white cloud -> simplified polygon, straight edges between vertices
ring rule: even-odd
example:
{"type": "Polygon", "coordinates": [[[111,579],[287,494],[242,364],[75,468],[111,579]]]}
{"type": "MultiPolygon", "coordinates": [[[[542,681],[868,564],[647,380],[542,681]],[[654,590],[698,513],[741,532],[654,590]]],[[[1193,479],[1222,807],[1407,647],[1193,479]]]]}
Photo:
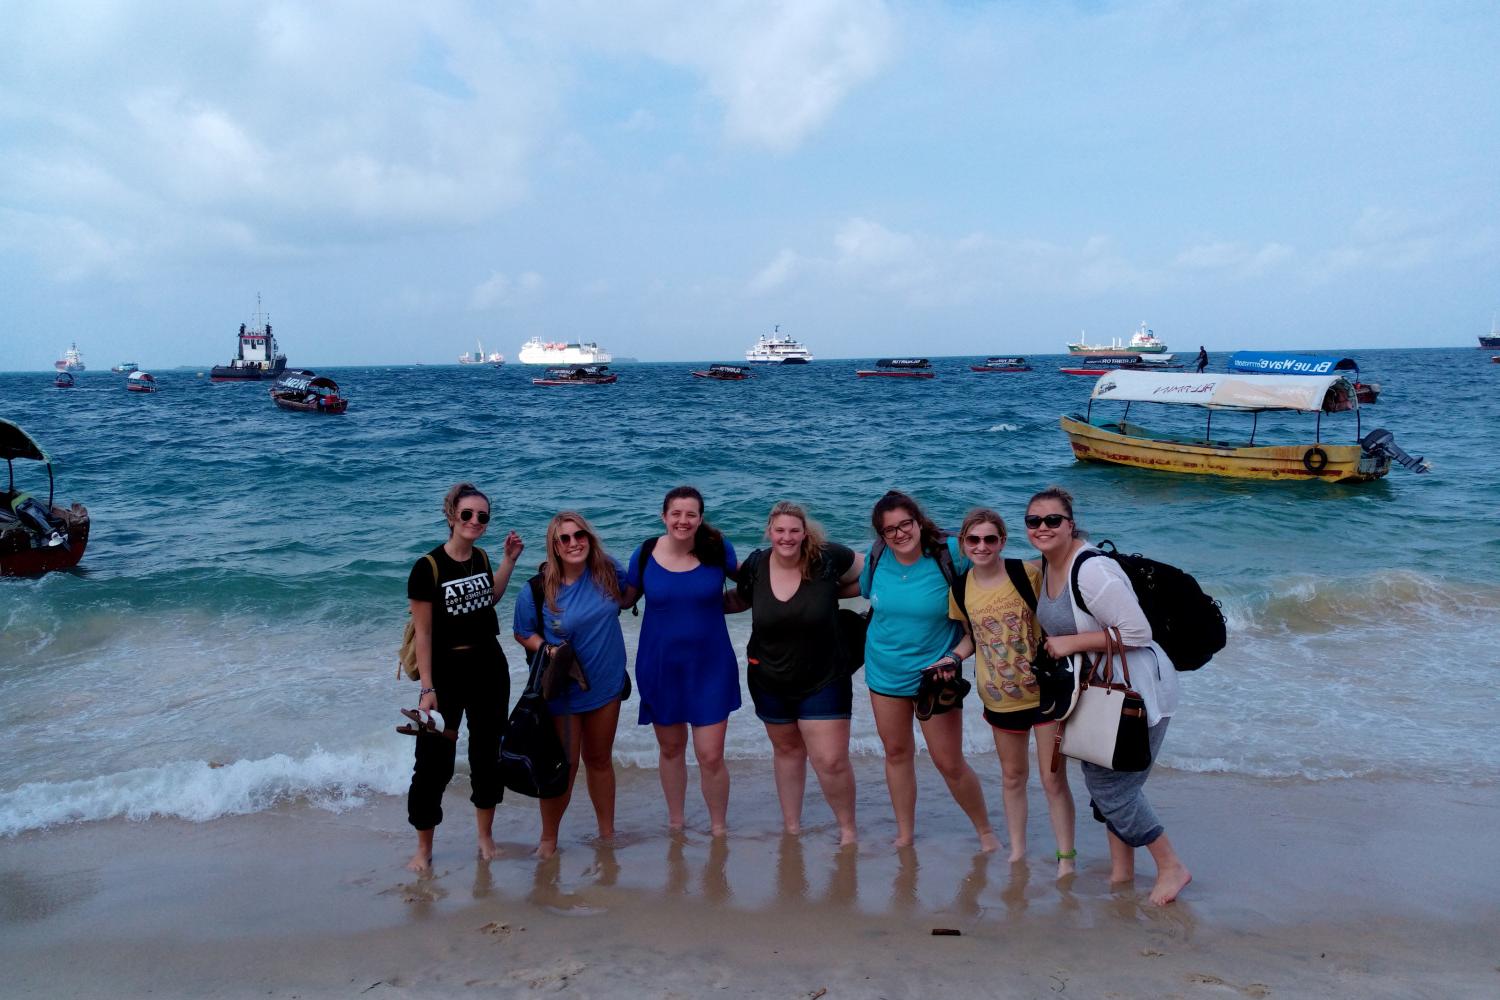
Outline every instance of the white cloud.
{"type": "Polygon", "coordinates": [[[470,296],[470,309],[476,311],[487,311],[503,305],[512,305],[522,297],[534,294],[540,290],[543,284],[542,276],[534,271],[525,271],[513,280],[505,274],[497,271],[474,288],[470,296]]]}
{"type": "Polygon", "coordinates": [[[1292,259],[1296,253],[1291,247],[1278,242],[1268,242],[1256,248],[1232,240],[1194,245],[1179,253],[1172,263],[1183,270],[1206,272],[1223,272],[1239,278],[1256,277],[1275,267],[1292,259]]]}
{"type": "Polygon", "coordinates": [[[795,273],[799,259],[798,255],[790,249],[783,249],[776,256],[751,278],[746,289],[753,294],[761,294],[781,288],[791,280],[795,273]]]}

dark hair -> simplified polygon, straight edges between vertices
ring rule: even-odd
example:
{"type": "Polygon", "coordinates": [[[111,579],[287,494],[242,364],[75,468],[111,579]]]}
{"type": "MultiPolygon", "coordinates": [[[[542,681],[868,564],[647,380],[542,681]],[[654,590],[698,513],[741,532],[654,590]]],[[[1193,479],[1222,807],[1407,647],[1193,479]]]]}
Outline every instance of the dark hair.
{"type": "Polygon", "coordinates": [[[691,551],[701,562],[707,565],[723,566],[726,562],[726,552],[723,534],[708,523],[705,516],[705,505],[702,495],[694,486],[682,485],[669,490],[665,495],[662,505],[662,514],[665,515],[673,500],[684,499],[691,499],[697,502],[701,519],[695,533],[691,551]]]}
{"type": "Polygon", "coordinates": [[[1087,539],[1088,533],[1080,528],[1074,515],[1073,498],[1068,491],[1059,486],[1052,485],[1034,494],[1028,501],[1026,509],[1030,509],[1031,505],[1040,500],[1054,500],[1063,507],[1069,520],[1073,525],[1071,534],[1073,538],[1087,539]]]}
{"type": "Polygon", "coordinates": [[[899,490],[890,490],[875,503],[871,515],[871,524],[876,537],[883,539],[881,522],[885,514],[894,510],[905,510],[919,524],[921,548],[924,554],[934,556],[942,546],[947,534],[931,520],[913,498],[899,490]]]}

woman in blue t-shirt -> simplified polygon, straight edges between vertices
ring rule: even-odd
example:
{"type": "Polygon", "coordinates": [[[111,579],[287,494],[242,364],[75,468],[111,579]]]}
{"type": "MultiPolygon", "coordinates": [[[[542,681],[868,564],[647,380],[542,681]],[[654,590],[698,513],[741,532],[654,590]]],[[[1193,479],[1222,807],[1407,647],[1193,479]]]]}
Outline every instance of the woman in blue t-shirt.
{"type": "Polygon", "coordinates": [[[542,828],[536,855],[544,860],[556,853],[561,820],[569,802],[581,758],[601,840],[614,837],[615,779],[612,756],[621,703],[630,694],[623,635],[618,618],[622,606],[624,569],[606,553],[588,522],[577,512],[563,511],[551,518],[547,531],[547,558],[540,571],[544,606],[540,615],[528,585],[517,597],[513,621],[514,638],[531,654],[543,645],[570,644],[586,676],[587,689],[574,679],[563,696],[547,702],[570,762],[569,789],[560,797],[539,800],[542,828]]]}
{"type": "MultiPolygon", "coordinates": [[[[954,649],[963,637],[962,626],[948,618],[949,580],[940,561],[944,557],[953,573],[966,572],[968,563],[955,542],[933,523],[909,495],[891,490],[875,504],[870,518],[877,537],[860,578],[860,592],[870,600],[873,612],[866,637],[865,675],[877,729],[884,748],[886,776],[897,824],[897,846],[911,846],[914,837],[916,788],[913,726],[916,696],[925,669],[945,678],[959,674],[962,658],[954,649]]],[[[981,783],[963,755],[961,703],[937,707],[920,725],[930,755],[953,796],[975,827],[983,851],[995,851],[1000,844],[990,824],[981,783]]]]}
{"type": "Polygon", "coordinates": [[[643,559],[644,544],[631,555],[627,575],[627,604],[644,594],[646,602],[635,663],[640,699],[638,723],[653,725],[659,748],[659,776],[668,810],[669,827],[675,831],[683,829],[687,779],[685,753],[690,729],[712,832],[715,837],[726,834],[730,777],[723,758],[728,716],[741,706],[738,665],[723,615],[724,580],[738,569],[735,551],[725,538],[705,521],[703,499],[697,488],[682,485],[666,493],[661,514],[666,529],[643,559]]]}

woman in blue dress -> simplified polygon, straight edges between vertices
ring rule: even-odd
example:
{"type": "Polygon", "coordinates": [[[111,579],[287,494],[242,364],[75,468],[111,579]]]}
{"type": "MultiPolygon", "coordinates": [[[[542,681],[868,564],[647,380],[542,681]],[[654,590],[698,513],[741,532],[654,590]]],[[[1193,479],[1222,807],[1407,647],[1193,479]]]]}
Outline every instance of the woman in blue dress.
{"type": "MultiPolygon", "coordinates": [[[[897,825],[896,846],[910,846],[914,839],[916,795],[914,719],[916,695],[926,669],[947,677],[958,673],[963,657],[956,647],[964,638],[962,626],[948,618],[949,583],[943,562],[957,575],[970,568],[955,539],[946,537],[909,495],[892,490],[874,505],[870,521],[878,539],[864,562],[859,591],[870,600],[873,612],[866,636],[865,676],[877,729],[885,754],[885,772],[897,825]]],[[[995,851],[1000,846],[989,819],[981,783],[963,755],[961,703],[936,707],[931,717],[919,723],[930,756],[954,799],[973,824],[983,852],[995,851]]]]}
{"type": "Polygon", "coordinates": [[[565,511],[553,516],[547,530],[547,558],[541,571],[544,610],[539,614],[529,586],[522,589],[516,600],[513,622],[514,638],[531,654],[543,645],[570,644],[587,678],[587,688],[574,679],[564,696],[547,702],[570,761],[569,789],[560,797],[539,800],[542,829],[536,856],[544,860],[556,854],[561,819],[569,803],[581,758],[601,840],[614,836],[615,780],[612,755],[621,702],[630,694],[623,635],[618,618],[622,607],[624,568],[607,554],[587,521],[577,512],[565,511]]]}
{"type": "Polygon", "coordinates": [[[667,493],[661,510],[665,533],[634,552],[628,566],[626,602],[644,594],[646,603],[635,664],[640,700],[638,724],[653,724],[659,748],[659,774],[668,812],[669,829],[683,829],[687,780],[686,749],[690,732],[700,774],[700,783],[714,837],[726,834],[730,777],[723,758],[728,716],[741,706],[738,665],[723,613],[724,580],[737,571],[736,553],[728,541],[704,520],[703,496],[692,486],[678,486],[667,493]]]}

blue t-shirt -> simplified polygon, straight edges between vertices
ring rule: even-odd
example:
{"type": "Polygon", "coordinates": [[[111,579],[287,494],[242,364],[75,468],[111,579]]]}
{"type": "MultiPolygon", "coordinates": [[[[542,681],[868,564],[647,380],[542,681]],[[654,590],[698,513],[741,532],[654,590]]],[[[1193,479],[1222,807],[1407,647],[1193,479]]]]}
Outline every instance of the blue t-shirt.
{"type": "Polygon", "coordinates": [[[635,663],[635,674],[640,696],[639,724],[681,725],[712,725],[726,720],[741,704],[738,663],[730,638],[722,606],[726,569],[735,570],[738,561],[732,545],[725,539],[725,566],[700,565],[689,571],[671,571],[662,567],[652,555],[642,568],[640,547],[631,556],[626,577],[627,584],[644,592],[645,605],[635,663]]]}
{"type": "MultiPolygon", "coordinates": [[[[881,556],[872,579],[868,552],[860,580],[861,592],[869,597],[873,610],[866,638],[865,681],[870,690],[880,694],[899,697],[916,695],[921,671],[951,650],[962,636],[962,625],[948,618],[948,584],[936,560],[924,555],[912,566],[904,566],[888,548],[881,556]]],[[[949,537],[946,542],[957,572],[963,574],[971,563],[961,552],[956,538],[949,537]]]]}
{"type": "MultiPolygon", "coordinates": [[[[549,710],[558,715],[578,714],[599,708],[620,697],[626,685],[626,652],[619,616],[621,608],[596,585],[587,568],[579,579],[560,588],[556,599],[557,609],[547,608],[543,617],[541,634],[548,645],[570,642],[591,686],[585,691],[574,681],[563,698],[548,702],[549,710]]],[[[513,630],[518,636],[527,637],[538,634],[537,612],[530,587],[526,585],[518,593],[513,618],[513,630]]],[[[610,559],[623,588],[625,573],[619,562],[610,559]]]]}

